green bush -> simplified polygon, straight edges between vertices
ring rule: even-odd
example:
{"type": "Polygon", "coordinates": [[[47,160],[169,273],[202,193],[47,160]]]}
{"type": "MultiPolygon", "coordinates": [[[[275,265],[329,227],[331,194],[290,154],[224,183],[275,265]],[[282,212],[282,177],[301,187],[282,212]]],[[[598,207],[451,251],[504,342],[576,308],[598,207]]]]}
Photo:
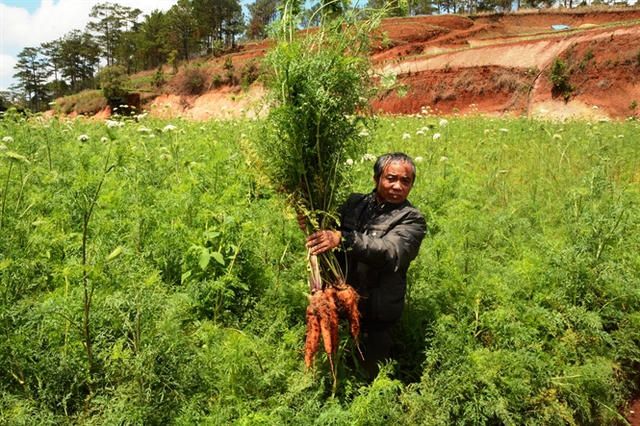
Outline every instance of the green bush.
{"type": "Polygon", "coordinates": [[[550,80],[552,84],[552,88],[553,94],[557,96],[560,95],[566,100],[568,100],[574,88],[569,82],[570,74],[567,63],[560,57],[556,57],[551,64],[550,75],[550,80]]]}
{"type": "Polygon", "coordinates": [[[166,82],[166,78],[164,76],[162,72],[162,65],[159,65],[151,80],[151,83],[153,87],[158,88],[162,87],[166,82]]]}
{"type": "Polygon", "coordinates": [[[217,88],[221,87],[223,84],[222,77],[219,73],[215,73],[213,76],[212,81],[212,87],[217,88]]]}
{"type": "Polygon", "coordinates": [[[241,83],[244,91],[248,90],[249,86],[255,82],[260,76],[260,71],[258,65],[254,59],[249,60],[243,67],[241,71],[241,83]]]}
{"type": "Polygon", "coordinates": [[[122,96],[125,88],[129,82],[129,77],[124,67],[117,65],[103,67],[99,70],[96,76],[96,79],[104,95],[107,99],[122,96]]]}
{"type": "Polygon", "coordinates": [[[235,73],[235,67],[230,56],[227,56],[224,61],[223,68],[226,72],[226,83],[232,86],[236,84],[237,84],[237,79],[235,73]]]}
{"type": "Polygon", "coordinates": [[[207,76],[206,71],[200,68],[189,68],[184,73],[185,77],[185,81],[184,85],[186,90],[188,94],[193,95],[197,95],[202,93],[205,89],[205,84],[208,79],[207,76]]]}
{"type": "Polygon", "coordinates": [[[594,58],[595,57],[594,53],[592,49],[587,49],[587,50],[584,55],[584,60],[587,61],[588,61],[594,58]]]}
{"type": "Polygon", "coordinates": [[[99,90],[85,90],[80,93],[56,99],[56,103],[60,110],[64,114],[69,114],[74,111],[82,115],[92,115],[106,108],[108,104],[107,100],[99,90]]]}

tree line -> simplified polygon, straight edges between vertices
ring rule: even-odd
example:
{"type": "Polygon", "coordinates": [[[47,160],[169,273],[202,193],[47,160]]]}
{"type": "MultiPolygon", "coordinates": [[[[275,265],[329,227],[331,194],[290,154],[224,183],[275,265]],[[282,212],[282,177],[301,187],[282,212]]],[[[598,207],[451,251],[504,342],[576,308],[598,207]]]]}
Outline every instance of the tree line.
{"type": "MultiPolygon", "coordinates": [[[[44,43],[37,47],[26,47],[19,53],[14,76],[17,82],[6,92],[0,94],[0,103],[17,105],[36,111],[46,109],[51,100],[87,89],[95,89],[99,84],[98,72],[101,68],[117,66],[123,73],[131,74],[169,64],[177,70],[178,63],[203,54],[221,55],[229,49],[233,49],[239,41],[260,40],[267,37],[269,25],[278,19],[283,0],[256,0],[247,6],[248,14],[246,20],[240,0],[179,0],[167,12],[156,10],[145,16],[141,10],[108,2],[95,5],[90,12],[90,21],[84,30],[73,30],[56,40],[44,43]]],[[[574,7],[574,0],[368,0],[366,7],[375,9],[386,8],[391,16],[411,16],[440,13],[472,13],[496,11],[500,12],[523,8],[549,7],[560,1],[563,6],[574,7]]],[[[324,0],[306,9],[302,0],[294,7],[306,16],[304,23],[310,26],[316,25],[322,14],[315,13],[323,6],[331,13],[341,13],[351,6],[348,0],[324,0]]],[[[593,4],[607,0],[595,0],[593,4]]]]}
{"type": "Polygon", "coordinates": [[[220,54],[227,49],[234,48],[240,37],[261,38],[266,37],[266,27],[275,17],[275,0],[257,0],[249,8],[252,14],[249,28],[245,23],[244,15],[239,0],[179,0],[167,12],[156,10],[147,15],[143,15],[141,10],[109,2],[98,4],[93,7],[90,14],[91,19],[84,30],[73,30],[59,39],[44,43],[37,47],[26,47],[19,53],[14,76],[17,82],[2,96],[35,111],[43,110],[52,99],[90,89],[96,88],[96,76],[100,68],[116,66],[122,67],[128,75],[165,64],[175,64],[206,53],[220,54]],[[271,12],[265,11],[271,4],[271,12]]]}

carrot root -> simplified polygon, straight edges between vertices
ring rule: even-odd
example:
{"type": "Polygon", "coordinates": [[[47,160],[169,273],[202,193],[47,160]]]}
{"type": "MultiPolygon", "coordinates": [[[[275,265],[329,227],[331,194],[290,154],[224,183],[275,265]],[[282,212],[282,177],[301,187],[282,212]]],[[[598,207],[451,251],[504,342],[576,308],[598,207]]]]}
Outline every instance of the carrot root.
{"type": "Polygon", "coordinates": [[[307,335],[305,345],[305,362],[307,371],[309,370],[315,356],[319,349],[320,327],[319,319],[316,313],[316,310],[311,303],[307,308],[306,316],[307,324],[307,335]]]}
{"type": "Polygon", "coordinates": [[[331,371],[335,381],[336,375],[333,357],[337,352],[339,344],[338,328],[339,318],[348,319],[350,333],[353,337],[361,357],[364,358],[358,343],[358,338],[360,331],[360,314],[358,308],[358,294],[353,288],[342,281],[333,286],[328,286],[323,290],[316,291],[310,297],[310,302],[306,312],[307,334],[305,345],[305,363],[308,371],[319,348],[319,341],[321,335],[325,351],[328,355],[331,371]]]}

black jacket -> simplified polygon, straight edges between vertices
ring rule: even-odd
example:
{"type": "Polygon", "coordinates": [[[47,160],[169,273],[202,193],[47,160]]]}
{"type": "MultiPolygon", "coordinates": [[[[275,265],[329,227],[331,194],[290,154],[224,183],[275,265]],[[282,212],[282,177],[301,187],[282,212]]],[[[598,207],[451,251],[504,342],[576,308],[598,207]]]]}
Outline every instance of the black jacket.
{"type": "Polygon", "coordinates": [[[384,202],[378,205],[376,201],[376,190],[368,194],[351,194],[347,202],[340,208],[341,220],[340,229],[343,235],[346,258],[342,262],[348,283],[353,286],[361,297],[359,307],[362,315],[363,331],[367,331],[367,327],[384,329],[399,319],[403,309],[406,290],[406,274],[411,261],[416,258],[422,241],[426,233],[426,222],[422,214],[407,201],[399,204],[384,202]]]}

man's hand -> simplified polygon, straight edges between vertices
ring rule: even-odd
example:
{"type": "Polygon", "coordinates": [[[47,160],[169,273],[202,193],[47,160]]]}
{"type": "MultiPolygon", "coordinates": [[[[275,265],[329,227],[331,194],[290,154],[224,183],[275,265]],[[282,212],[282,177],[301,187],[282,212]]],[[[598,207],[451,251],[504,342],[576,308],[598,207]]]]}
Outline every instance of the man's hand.
{"type": "Polygon", "coordinates": [[[334,249],[339,246],[341,239],[341,234],[339,231],[327,230],[321,230],[310,235],[307,239],[306,247],[309,248],[312,255],[317,255],[334,249]]]}
{"type": "Polygon", "coordinates": [[[297,219],[300,229],[303,230],[306,228],[306,223],[303,214],[299,213],[298,212],[297,219]]]}

